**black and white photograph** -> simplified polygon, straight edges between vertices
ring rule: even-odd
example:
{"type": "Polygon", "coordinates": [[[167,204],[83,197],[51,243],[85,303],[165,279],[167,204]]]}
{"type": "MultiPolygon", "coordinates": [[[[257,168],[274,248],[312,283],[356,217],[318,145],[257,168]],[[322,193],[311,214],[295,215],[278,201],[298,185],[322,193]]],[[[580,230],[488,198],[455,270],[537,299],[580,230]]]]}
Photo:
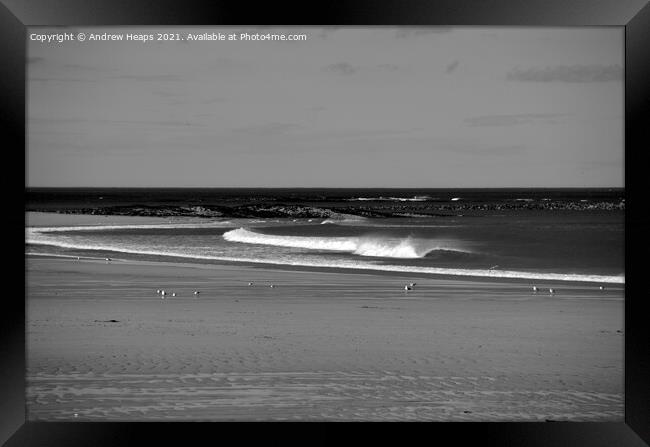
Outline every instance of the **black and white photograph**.
{"type": "Polygon", "coordinates": [[[624,113],[625,35],[623,27],[413,26],[32,26],[27,29],[25,188],[25,258],[26,420],[31,421],[269,421],[624,422],[625,188],[624,113]]]}

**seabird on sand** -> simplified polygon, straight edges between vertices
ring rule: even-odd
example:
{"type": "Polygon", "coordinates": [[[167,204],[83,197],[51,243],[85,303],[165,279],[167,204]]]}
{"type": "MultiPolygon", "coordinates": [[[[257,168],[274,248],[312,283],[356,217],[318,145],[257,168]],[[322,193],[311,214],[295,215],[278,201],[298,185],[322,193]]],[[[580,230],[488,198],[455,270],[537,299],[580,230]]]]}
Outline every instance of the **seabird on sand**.
{"type": "Polygon", "coordinates": [[[172,294],[172,297],[175,297],[176,295],[176,294],[174,291],[172,294]]]}
{"type": "Polygon", "coordinates": [[[199,291],[195,291],[192,293],[196,296],[197,296],[201,293],[199,291]]]}
{"type": "Polygon", "coordinates": [[[599,290],[605,290],[605,287],[601,285],[599,288],[599,290]]]}
{"type": "Polygon", "coordinates": [[[404,290],[406,291],[410,291],[411,289],[411,287],[407,285],[405,287],[404,285],[404,290]]]}
{"type": "Polygon", "coordinates": [[[253,284],[253,282],[249,282],[248,285],[248,286],[252,286],[253,284]]]}
{"type": "Polygon", "coordinates": [[[533,292],[537,292],[538,290],[537,286],[533,286],[532,288],[533,292]]]}
{"type": "Polygon", "coordinates": [[[552,288],[550,288],[549,291],[550,294],[554,294],[555,292],[556,291],[552,288]]]}

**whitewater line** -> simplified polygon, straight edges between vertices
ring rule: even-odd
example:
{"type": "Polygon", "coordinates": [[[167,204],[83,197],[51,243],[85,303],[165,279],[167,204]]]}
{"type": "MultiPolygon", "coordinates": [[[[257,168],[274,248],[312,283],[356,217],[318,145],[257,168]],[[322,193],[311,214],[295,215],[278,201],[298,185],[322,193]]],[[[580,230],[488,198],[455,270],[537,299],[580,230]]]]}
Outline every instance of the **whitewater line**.
{"type": "Polygon", "coordinates": [[[242,228],[224,232],[223,237],[226,241],[244,243],[316,250],[322,250],[346,252],[368,257],[383,257],[409,259],[421,258],[433,251],[446,251],[468,253],[472,252],[456,247],[449,247],[439,241],[409,237],[401,238],[384,238],[368,236],[340,237],[287,236],[258,233],[242,228]]]}
{"type": "Polygon", "coordinates": [[[625,276],[586,275],[525,272],[520,271],[455,269],[446,268],[388,265],[336,263],[300,261],[263,260],[258,258],[236,258],[224,256],[215,256],[169,252],[146,250],[135,250],[119,247],[92,245],[79,245],[56,242],[34,241],[27,241],[27,243],[38,245],[45,245],[84,250],[111,251],[131,254],[181,258],[189,259],[261,264],[285,266],[344,269],[357,270],[365,270],[406,273],[416,273],[440,275],[470,277],[482,277],[516,279],[530,279],[552,281],[593,282],[616,284],[625,284],[625,276]]]}

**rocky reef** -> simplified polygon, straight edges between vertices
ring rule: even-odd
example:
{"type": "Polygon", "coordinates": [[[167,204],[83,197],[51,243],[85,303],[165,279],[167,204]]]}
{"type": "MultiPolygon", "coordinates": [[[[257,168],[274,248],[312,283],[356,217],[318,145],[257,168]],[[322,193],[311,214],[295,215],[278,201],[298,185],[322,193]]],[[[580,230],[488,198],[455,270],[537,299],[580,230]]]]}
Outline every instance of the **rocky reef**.
{"type": "Polygon", "coordinates": [[[301,204],[241,204],[228,206],[222,205],[190,205],[186,206],[168,205],[126,205],[82,207],[68,207],[57,209],[27,206],[25,211],[39,211],[76,214],[146,216],[168,217],[175,216],[182,216],[214,218],[338,218],[349,216],[372,217],[372,218],[428,216],[447,216],[470,212],[533,210],[538,211],[546,210],[557,211],[563,210],[580,211],[610,211],[625,210],[625,200],[619,201],[599,201],[595,202],[583,201],[523,201],[483,203],[467,202],[441,203],[437,202],[399,203],[368,203],[352,205],[346,204],[333,204],[329,206],[313,206],[301,204]]]}

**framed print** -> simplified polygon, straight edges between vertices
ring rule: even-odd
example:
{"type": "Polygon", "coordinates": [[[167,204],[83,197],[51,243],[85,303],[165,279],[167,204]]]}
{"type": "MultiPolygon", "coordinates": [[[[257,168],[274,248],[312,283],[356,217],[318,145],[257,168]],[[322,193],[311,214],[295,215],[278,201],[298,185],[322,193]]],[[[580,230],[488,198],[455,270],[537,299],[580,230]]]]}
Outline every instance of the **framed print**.
{"type": "MultiPolygon", "coordinates": [[[[4,2],[0,40],[3,48],[2,117],[6,136],[8,229],[24,234],[24,272],[9,272],[2,341],[5,360],[2,435],[6,445],[117,445],[205,438],[241,432],[233,422],[257,422],[262,431],[293,430],[286,422],[384,422],[347,426],[380,434],[415,427],[421,435],[500,445],[643,445],[648,439],[648,351],[643,278],[648,227],[645,192],[648,50],[650,8],[643,2],[356,2],[303,6],[291,3],[253,7],[224,2],[114,4],[98,1],[4,2]]],[[[18,250],[18,239],[9,235],[8,261],[18,250]]]]}

